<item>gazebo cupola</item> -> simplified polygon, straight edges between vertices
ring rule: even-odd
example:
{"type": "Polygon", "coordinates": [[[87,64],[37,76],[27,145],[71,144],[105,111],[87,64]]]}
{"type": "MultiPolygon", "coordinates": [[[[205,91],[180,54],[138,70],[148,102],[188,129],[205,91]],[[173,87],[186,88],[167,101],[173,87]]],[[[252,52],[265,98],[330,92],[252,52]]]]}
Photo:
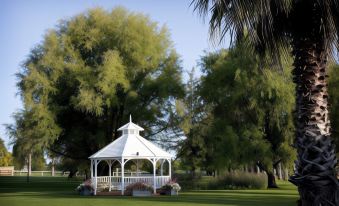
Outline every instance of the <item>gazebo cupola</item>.
{"type": "Polygon", "coordinates": [[[144,131],[145,130],[141,127],[137,125],[132,122],[132,118],[130,114],[130,119],[129,123],[126,124],[119,128],[118,131],[122,131],[122,135],[139,135],[140,131],[144,131]]]}

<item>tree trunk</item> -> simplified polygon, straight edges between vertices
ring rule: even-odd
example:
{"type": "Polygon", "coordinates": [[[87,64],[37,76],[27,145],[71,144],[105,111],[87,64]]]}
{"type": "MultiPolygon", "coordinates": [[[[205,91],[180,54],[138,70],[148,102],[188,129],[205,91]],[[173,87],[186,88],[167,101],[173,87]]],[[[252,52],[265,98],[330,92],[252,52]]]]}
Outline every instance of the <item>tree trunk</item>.
{"type": "Polygon", "coordinates": [[[51,173],[53,173],[50,175],[55,176],[55,160],[56,159],[52,158],[51,163],[51,171],[52,169],[51,173]]]}
{"type": "Polygon", "coordinates": [[[276,183],[274,171],[274,170],[273,168],[271,172],[268,168],[269,167],[264,166],[259,160],[257,163],[258,168],[266,173],[268,182],[267,180],[268,185],[267,183],[267,188],[278,188],[277,184],[276,183]]]}
{"type": "Polygon", "coordinates": [[[284,179],[286,182],[289,178],[289,172],[288,168],[285,168],[284,171],[284,179]]]}
{"type": "Polygon", "coordinates": [[[268,184],[267,188],[278,188],[278,186],[277,186],[274,173],[266,171],[268,180],[268,184]]]}
{"type": "Polygon", "coordinates": [[[30,153],[28,154],[27,167],[27,182],[29,182],[31,174],[31,158],[32,154],[30,153]]]}
{"type": "Polygon", "coordinates": [[[327,75],[326,73],[327,59],[327,52],[325,49],[325,43],[320,41],[322,37],[312,34],[308,38],[304,33],[302,37],[295,37],[292,44],[293,48],[294,64],[294,69],[293,73],[296,86],[296,134],[295,145],[297,149],[297,154],[296,169],[295,174],[289,179],[293,184],[297,185],[300,196],[300,200],[299,205],[306,206],[335,206],[339,205],[338,182],[335,175],[335,171],[336,159],[333,141],[330,137],[330,124],[328,110],[327,75]]]}
{"type": "Polygon", "coordinates": [[[284,179],[282,177],[282,170],[281,161],[278,165],[278,170],[277,168],[278,174],[278,179],[280,180],[284,179]]]}

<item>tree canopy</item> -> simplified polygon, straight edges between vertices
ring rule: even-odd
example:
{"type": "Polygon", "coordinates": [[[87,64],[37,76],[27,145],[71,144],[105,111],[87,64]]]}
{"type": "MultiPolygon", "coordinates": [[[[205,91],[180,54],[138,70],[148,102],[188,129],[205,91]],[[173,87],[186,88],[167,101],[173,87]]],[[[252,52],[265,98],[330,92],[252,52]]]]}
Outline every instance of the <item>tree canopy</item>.
{"type": "Polygon", "coordinates": [[[9,152],[8,151],[4,143],[3,139],[0,138],[0,166],[12,166],[13,164],[12,154],[9,152]]]}
{"type": "Polygon", "coordinates": [[[258,165],[269,174],[273,174],[273,169],[279,162],[284,163],[286,167],[290,167],[293,158],[295,154],[291,146],[293,139],[294,128],[292,111],[294,107],[294,91],[290,72],[291,68],[285,65],[284,70],[271,70],[268,65],[264,65],[260,63],[259,59],[250,52],[241,43],[229,50],[221,50],[216,53],[207,53],[202,59],[202,70],[204,74],[201,81],[201,95],[205,103],[211,105],[213,113],[213,123],[211,124],[210,131],[206,136],[205,141],[208,157],[205,163],[216,170],[222,170],[247,164],[252,165],[258,165]]]}
{"type": "Polygon", "coordinates": [[[131,12],[119,7],[109,12],[99,8],[89,10],[72,18],[63,20],[57,27],[48,31],[44,36],[44,40],[31,51],[18,74],[18,87],[24,103],[24,114],[29,114],[34,120],[34,132],[45,131],[36,136],[36,140],[43,143],[44,147],[67,159],[77,160],[77,164],[86,163],[88,156],[118,137],[117,130],[127,119],[131,113],[134,121],[146,128],[145,136],[154,138],[161,133],[174,131],[176,127],[175,122],[170,119],[173,115],[174,101],[177,97],[182,97],[184,92],[181,80],[181,69],[179,57],[174,49],[166,27],[159,27],[157,23],[152,21],[145,15],[131,12]]]}

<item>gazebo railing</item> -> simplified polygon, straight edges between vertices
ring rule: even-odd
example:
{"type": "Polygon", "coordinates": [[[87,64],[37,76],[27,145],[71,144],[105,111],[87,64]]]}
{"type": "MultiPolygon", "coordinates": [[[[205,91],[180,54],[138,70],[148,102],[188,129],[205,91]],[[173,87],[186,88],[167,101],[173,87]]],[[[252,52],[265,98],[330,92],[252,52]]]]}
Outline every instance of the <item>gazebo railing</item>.
{"type": "MultiPolygon", "coordinates": [[[[105,187],[109,187],[110,186],[112,190],[113,189],[121,190],[121,181],[122,181],[121,177],[114,176],[108,177],[110,176],[100,176],[98,177],[94,177],[94,181],[93,182],[97,181],[97,184],[105,187]]],[[[124,180],[125,190],[128,185],[133,184],[138,182],[142,182],[148,184],[152,186],[154,185],[153,178],[153,176],[140,176],[134,177],[128,176],[130,177],[124,177],[124,180]]],[[[170,176],[157,176],[156,175],[155,180],[156,189],[160,188],[164,185],[171,180],[170,176]]]]}

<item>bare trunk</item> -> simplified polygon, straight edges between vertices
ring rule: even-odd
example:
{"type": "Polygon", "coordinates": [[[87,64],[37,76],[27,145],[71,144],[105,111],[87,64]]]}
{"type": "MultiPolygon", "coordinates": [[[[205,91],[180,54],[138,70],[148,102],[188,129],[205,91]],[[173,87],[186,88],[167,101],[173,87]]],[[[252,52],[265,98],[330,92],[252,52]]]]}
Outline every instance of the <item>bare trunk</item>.
{"type": "Polygon", "coordinates": [[[286,182],[289,178],[289,172],[288,168],[285,168],[284,171],[284,179],[286,182]]]}
{"type": "Polygon", "coordinates": [[[29,182],[31,174],[31,158],[32,154],[30,153],[28,154],[27,167],[27,182],[29,182]]]}
{"type": "Polygon", "coordinates": [[[277,172],[278,170],[278,175],[277,175],[279,180],[280,180],[284,179],[282,177],[282,167],[280,162],[278,165],[278,167],[277,172]]]}
{"type": "Polygon", "coordinates": [[[50,175],[55,176],[55,160],[56,159],[52,158],[51,163],[51,171],[52,169],[51,173],[53,173],[50,175]]]}
{"type": "Polygon", "coordinates": [[[31,175],[31,170],[32,165],[32,161],[31,157],[32,159],[32,155],[31,152],[28,156],[28,173],[30,177],[31,175]]]}
{"type": "Polygon", "coordinates": [[[300,205],[305,206],[334,206],[339,205],[338,182],[335,175],[335,171],[336,159],[333,141],[330,137],[330,124],[328,110],[327,77],[326,73],[327,59],[327,51],[325,50],[324,42],[319,41],[320,37],[309,35],[312,37],[296,37],[293,42],[293,46],[294,64],[295,68],[293,72],[296,85],[296,136],[295,145],[297,149],[296,173],[290,178],[291,182],[298,186],[300,197],[300,205]]]}
{"type": "Polygon", "coordinates": [[[277,186],[274,173],[270,172],[267,171],[267,175],[268,179],[267,178],[268,182],[268,188],[278,188],[278,186],[277,186]]]}

